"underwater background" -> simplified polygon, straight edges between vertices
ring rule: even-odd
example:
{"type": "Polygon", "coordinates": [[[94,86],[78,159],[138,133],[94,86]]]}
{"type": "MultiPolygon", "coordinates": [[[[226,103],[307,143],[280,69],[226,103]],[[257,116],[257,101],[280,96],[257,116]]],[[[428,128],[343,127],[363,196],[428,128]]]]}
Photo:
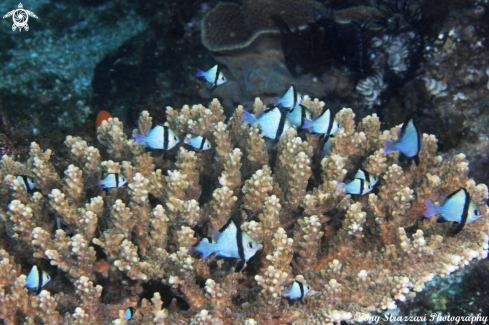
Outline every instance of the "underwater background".
{"type": "MultiPolygon", "coordinates": [[[[104,110],[124,124],[122,131],[129,139],[141,123],[142,112],[148,112],[154,126],[168,122],[167,105],[179,110],[185,105],[201,104],[207,108],[217,97],[228,120],[240,105],[252,112],[258,96],[265,106],[270,105],[292,85],[302,94],[323,102],[334,114],[344,108],[351,108],[357,123],[375,113],[381,121],[380,130],[388,130],[404,122],[408,116],[414,117],[421,132],[437,135],[438,154],[448,161],[462,151],[470,165],[469,177],[477,183],[489,184],[489,7],[488,1],[432,0],[373,1],[253,0],[230,1],[204,0],[99,0],[87,1],[37,0],[22,2],[23,7],[38,16],[28,18],[28,29],[13,28],[12,16],[0,20],[0,153],[21,162],[29,159],[32,141],[43,149],[52,148],[50,160],[53,170],[62,176],[73,160],[71,147],[64,145],[67,135],[77,136],[97,148],[98,114],[104,110]],[[204,79],[196,76],[197,69],[208,70],[217,64],[227,80],[216,87],[204,79]]],[[[397,301],[397,309],[388,311],[393,315],[422,315],[436,313],[465,316],[481,314],[489,317],[489,262],[485,257],[445,277],[435,277],[423,290],[404,302],[397,301]]],[[[0,245],[22,266],[22,273],[27,274],[33,262],[32,251],[15,248],[21,244],[9,238],[7,208],[0,210],[3,216],[0,245]]],[[[60,314],[73,313],[75,304],[73,286],[62,273],[45,262],[52,276],[59,272],[63,282],[50,289],[53,294],[63,292],[66,296],[58,299],[60,314]]],[[[166,283],[157,285],[165,308],[174,313],[188,309],[188,303],[166,283]]],[[[175,165],[178,149],[163,153],[152,150],[157,167],[170,171],[175,165]]],[[[201,177],[202,195],[198,200],[201,205],[210,202],[216,185],[201,177]]],[[[132,297],[151,299],[154,291],[147,282],[133,288],[132,297]]],[[[0,3],[1,16],[20,7],[18,1],[5,0],[0,3]]],[[[125,297],[125,288],[116,298],[103,297],[105,304],[118,303],[125,297]]],[[[247,293],[229,301],[240,305],[247,299],[247,293]]],[[[5,208],[12,193],[2,192],[5,208]]],[[[98,191],[91,187],[86,197],[94,196],[98,191]]],[[[198,157],[206,162],[208,169],[213,158],[198,157]]],[[[199,223],[197,233],[205,235],[204,227],[199,223]]],[[[109,323],[118,316],[113,315],[100,323],[109,323]]],[[[190,313],[184,315],[190,324],[194,316],[190,313]]],[[[205,281],[199,278],[197,285],[203,288],[205,281]]],[[[98,259],[104,254],[101,248],[97,248],[98,259]]],[[[114,157],[102,154],[103,161],[114,157]]],[[[186,134],[179,134],[181,145],[186,134]]],[[[269,148],[270,156],[279,155],[269,148]]],[[[449,320],[438,324],[452,324],[449,320]]]]}

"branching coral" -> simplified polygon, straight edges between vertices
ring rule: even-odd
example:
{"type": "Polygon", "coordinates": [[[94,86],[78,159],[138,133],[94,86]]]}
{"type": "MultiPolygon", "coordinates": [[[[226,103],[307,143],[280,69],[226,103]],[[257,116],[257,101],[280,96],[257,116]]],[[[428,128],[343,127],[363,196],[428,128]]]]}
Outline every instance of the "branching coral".
{"type": "MultiPolygon", "coordinates": [[[[322,159],[317,153],[319,136],[288,130],[280,142],[267,149],[259,125],[242,123],[243,108],[239,106],[227,123],[219,101],[214,99],[207,108],[201,105],[185,106],[181,109],[167,108],[167,124],[181,138],[188,133],[205,136],[214,147],[209,151],[191,151],[183,145],[166,153],[170,160],[163,164],[155,151],[149,151],[126,136],[122,122],[115,118],[103,123],[98,132],[99,150],[79,137],[67,137],[65,142],[70,156],[66,170],[58,174],[50,161],[51,153],[33,142],[28,161],[23,164],[5,155],[0,162],[0,222],[4,229],[0,241],[0,316],[6,324],[29,322],[80,324],[98,323],[131,324],[124,318],[124,309],[136,307],[135,321],[142,324],[280,324],[284,323],[317,324],[359,320],[368,314],[396,307],[397,302],[413,298],[434,276],[444,276],[466,265],[472,260],[486,257],[488,252],[489,210],[485,204],[488,197],[487,187],[468,178],[468,162],[463,154],[443,161],[436,153],[437,139],[424,133],[419,166],[399,162],[396,154],[385,155],[381,146],[384,139],[396,139],[399,127],[382,132],[377,115],[367,116],[356,126],[352,109],[343,109],[335,117],[343,127],[331,141],[330,153],[322,159]],[[234,273],[235,260],[204,258],[190,253],[203,237],[216,238],[216,233],[229,219],[238,216],[247,218],[240,228],[259,243],[260,249],[241,273],[234,273]],[[466,225],[462,232],[453,237],[449,224],[437,224],[433,218],[424,218],[424,200],[436,201],[463,186],[483,212],[483,218],[466,225]],[[339,183],[361,166],[380,179],[376,188],[366,196],[346,195],[339,183]],[[17,265],[19,258],[45,269],[53,277],[38,296],[24,288],[27,270],[17,265]],[[304,303],[289,302],[281,295],[295,280],[309,283],[318,294],[303,299],[304,303]],[[110,173],[121,173],[128,181],[128,185],[103,191],[95,185],[96,180],[110,173]],[[34,177],[38,191],[27,192],[18,179],[19,174],[34,177]],[[76,295],[70,294],[70,281],[76,289],[76,295]],[[53,227],[56,219],[61,221],[61,229],[53,227]],[[62,294],[50,295],[52,287],[62,294]],[[60,315],[69,308],[73,314],[60,315]]],[[[149,112],[142,112],[136,133],[146,134],[153,124],[149,112]]],[[[303,104],[316,116],[323,110],[324,103],[306,96],[303,104]]],[[[255,115],[265,108],[261,100],[255,99],[255,115]]]]}

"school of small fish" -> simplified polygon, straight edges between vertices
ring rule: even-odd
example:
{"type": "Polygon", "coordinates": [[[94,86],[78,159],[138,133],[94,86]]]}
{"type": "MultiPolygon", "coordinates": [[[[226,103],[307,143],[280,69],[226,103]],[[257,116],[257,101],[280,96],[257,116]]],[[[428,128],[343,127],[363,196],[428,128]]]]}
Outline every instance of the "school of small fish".
{"type": "MultiPolygon", "coordinates": [[[[330,109],[324,108],[320,115],[313,119],[312,113],[302,104],[303,98],[292,84],[281,98],[276,98],[274,106],[256,116],[244,110],[243,122],[251,124],[258,123],[261,127],[263,136],[276,141],[281,141],[283,133],[292,128],[301,128],[313,133],[324,134],[321,155],[326,156],[331,145],[331,140],[341,127],[338,121],[332,117],[330,109]]],[[[230,219],[219,231],[215,231],[212,237],[203,238],[196,247],[190,247],[191,253],[201,253],[204,259],[213,254],[218,258],[237,258],[236,272],[242,271],[248,260],[254,256],[259,249],[258,243],[240,228],[240,217],[230,219]]],[[[481,217],[482,213],[465,188],[461,188],[443,198],[440,206],[426,200],[426,218],[439,214],[436,223],[452,222],[457,224],[453,234],[459,233],[463,229],[464,225],[475,221],[481,217]]],[[[422,137],[413,118],[409,117],[403,124],[398,135],[398,141],[384,140],[384,153],[399,152],[399,162],[413,162],[418,166],[422,137]]],[[[133,134],[136,143],[152,149],[169,150],[175,147],[180,141],[176,133],[167,126],[159,125],[146,132],[146,136],[139,134],[133,134]]],[[[360,167],[351,179],[339,184],[338,188],[344,190],[346,194],[364,195],[372,191],[379,180],[377,176],[360,167]]],[[[37,294],[51,279],[48,273],[34,265],[26,279],[26,288],[35,290],[37,294]]],[[[284,289],[281,294],[290,300],[301,299],[316,293],[309,284],[296,280],[289,289],[284,289]]],[[[218,65],[207,71],[198,70],[197,76],[205,78],[214,88],[227,81],[218,65]]],[[[96,181],[96,185],[106,189],[121,188],[128,180],[120,173],[111,173],[101,180],[96,181]]],[[[199,135],[187,134],[183,142],[197,151],[210,150],[212,146],[209,140],[199,135]]],[[[35,178],[25,175],[16,175],[26,191],[32,192],[36,187],[35,178]]],[[[97,128],[106,120],[112,117],[107,111],[101,111],[97,118],[97,128]]],[[[133,307],[128,307],[124,313],[126,320],[132,319],[137,310],[133,307]]]]}

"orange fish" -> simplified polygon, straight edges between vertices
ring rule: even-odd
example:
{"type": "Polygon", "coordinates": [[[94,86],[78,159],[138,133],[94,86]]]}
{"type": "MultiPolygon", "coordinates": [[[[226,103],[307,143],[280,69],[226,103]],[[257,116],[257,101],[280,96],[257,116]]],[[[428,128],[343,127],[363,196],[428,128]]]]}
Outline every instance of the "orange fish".
{"type": "Polygon", "coordinates": [[[98,113],[96,121],[96,128],[98,129],[102,123],[102,122],[107,120],[110,118],[112,118],[112,115],[108,112],[104,110],[102,110],[98,113]]]}

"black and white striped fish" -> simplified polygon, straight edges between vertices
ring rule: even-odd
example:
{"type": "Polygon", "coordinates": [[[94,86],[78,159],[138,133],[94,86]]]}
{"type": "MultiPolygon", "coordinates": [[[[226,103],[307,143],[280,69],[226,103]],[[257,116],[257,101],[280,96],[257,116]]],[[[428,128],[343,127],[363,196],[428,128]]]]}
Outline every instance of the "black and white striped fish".
{"type": "Polygon", "coordinates": [[[427,200],[425,200],[426,207],[427,209],[425,215],[426,217],[430,217],[436,214],[441,214],[435,221],[439,223],[449,222],[450,221],[458,224],[454,231],[454,234],[459,233],[463,228],[465,224],[473,222],[483,216],[476,202],[471,199],[469,194],[465,188],[460,188],[460,189],[452,193],[446,198],[441,206],[438,206],[427,200]]]}
{"type": "Polygon", "coordinates": [[[212,83],[212,89],[216,88],[219,85],[227,81],[227,80],[221,71],[221,70],[219,65],[215,65],[214,67],[207,71],[203,71],[199,69],[197,69],[197,77],[204,77],[208,82],[212,83]]]}
{"type": "Polygon", "coordinates": [[[25,287],[29,289],[34,289],[36,290],[36,294],[40,294],[41,288],[51,280],[50,276],[44,271],[39,268],[35,265],[34,265],[31,270],[26,279],[26,283],[25,287]]]}
{"type": "Polygon", "coordinates": [[[361,179],[365,180],[373,186],[378,182],[378,178],[373,174],[369,172],[362,168],[359,168],[359,169],[356,174],[355,173],[354,179],[361,179]]]}
{"type": "Polygon", "coordinates": [[[152,129],[147,136],[139,135],[141,134],[133,134],[136,144],[146,144],[146,148],[147,147],[155,149],[159,149],[168,150],[172,148],[180,141],[175,132],[167,126],[163,126],[159,125],[152,129]]]}
{"type": "Polygon", "coordinates": [[[27,192],[32,192],[34,188],[35,188],[37,183],[36,182],[32,177],[24,175],[19,175],[15,178],[21,182],[24,188],[27,192]]]}
{"type": "Polygon", "coordinates": [[[209,141],[205,138],[201,136],[197,136],[189,134],[187,134],[184,140],[184,143],[193,147],[194,149],[199,150],[207,150],[212,148],[212,147],[209,141]]]}
{"type": "Polygon", "coordinates": [[[304,129],[308,128],[312,128],[311,131],[313,133],[320,133],[325,135],[326,137],[335,133],[341,129],[341,125],[339,123],[336,118],[332,119],[330,109],[326,109],[326,107],[324,107],[322,112],[320,116],[314,120],[306,118],[303,127],[304,129]]]}
{"type": "Polygon", "coordinates": [[[286,116],[291,122],[295,127],[299,127],[302,128],[304,124],[306,118],[311,119],[312,118],[312,114],[309,109],[302,105],[298,105],[289,110],[286,114],[286,116]]]}
{"type": "Polygon", "coordinates": [[[127,179],[121,174],[117,173],[110,173],[106,178],[102,180],[98,180],[96,183],[97,186],[101,186],[104,188],[118,188],[122,186],[127,183],[127,179]]]}
{"type": "Polygon", "coordinates": [[[298,93],[294,85],[290,85],[292,86],[286,91],[282,97],[282,98],[277,97],[276,96],[274,105],[279,107],[279,105],[283,108],[290,108],[288,109],[294,108],[298,105],[302,103],[303,99],[300,93],[298,93]]]}
{"type": "Polygon", "coordinates": [[[258,119],[250,113],[244,110],[244,115],[243,122],[251,124],[256,123],[260,124],[262,131],[263,136],[272,139],[276,140],[281,141],[282,135],[294,126],[286,116],[286,115],[281,112],[279,108],[275,107],[264,111],[258,119]]]}
{"type": "Polygon", "coordinates": [[[344,189],[346,194],[364,195],[372,191],[373,187],[370,183],[363,179],[356,179],[344,184],[339,182],[339,187],[344,189]]]}
{"type": "Polygon", "coordinates": [[[408,118],[406,122],[402,126],[401,131],[398,138],[398,141],[394,141],[387,139],[383,141],[385,154],[391,153],[396,151],[400,151],[398,160],[401,162],[406,161],[409,159],[413,159],[417,167],[419,164],[419,153],[421,146],[422,138],[421,134],[419,130],[414,123],[413,118],[408,118]]]}
{"type": "Polygon", "coordinates": [[[311,295],[315,293],[316,293],[312,288],[311,286],[306,283],[301,282],[296,280],[293,284],[290,289],[284,289],[282,293],[282,296],[287,297],[292,300],[295,299],[301,299],[307,295],[309,294],[311,295]]]}
{"type": "Polygon", "coordinates": [[[137,310],[133,307],[130,307],[126,309],[124,313],[125,319],[128,320],[132,319],[132,318],[134,315],[136,311],[137,310]]]}
{"type": "Polygon", "coordinates": [[[192,252],[203,253],[203,259],[216,252],[216,257],[227,258],[237,258],[238,262],[235,271],[240,272],[243,268],[246,261],[255,255],[255,254],[259,248],[255,240],[249,236],[246,232],[243,232],[234,219],[231,218],[215,235],[216,238],[206,238],[200,242],[197,246],[191,249],[192,252]]]}

